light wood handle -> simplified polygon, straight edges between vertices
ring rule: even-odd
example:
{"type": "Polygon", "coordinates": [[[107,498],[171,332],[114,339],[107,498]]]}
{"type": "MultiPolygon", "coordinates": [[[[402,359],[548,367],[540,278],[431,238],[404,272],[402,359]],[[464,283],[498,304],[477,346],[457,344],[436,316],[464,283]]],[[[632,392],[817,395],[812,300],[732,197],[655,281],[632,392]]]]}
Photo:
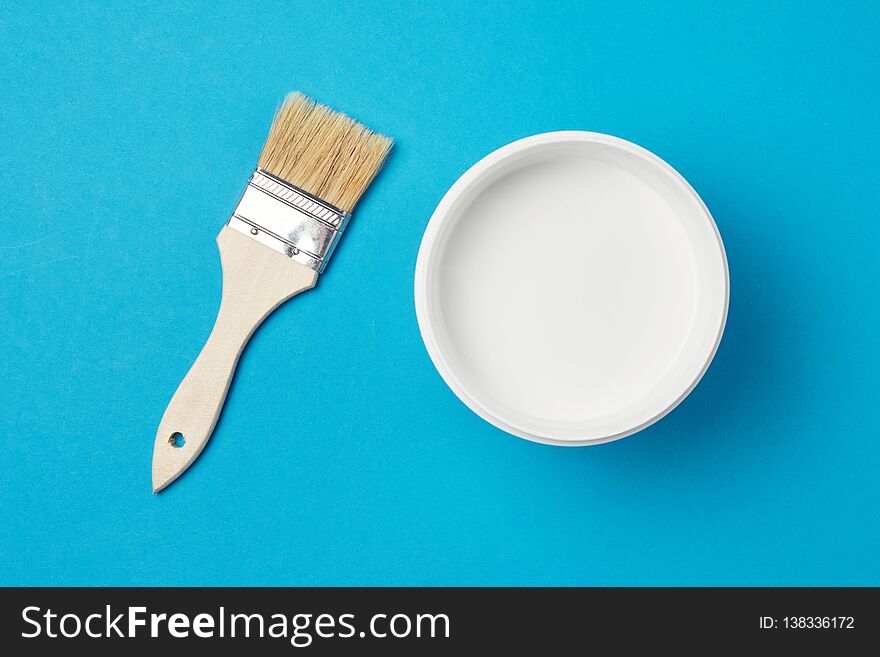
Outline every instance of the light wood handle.
{"type": "Polygon", "coordinates": [[[228,227],[224,227],[217,238],[223,273],[222,298],[217,318],[208,340],[171,400],[161,420],[154,445],[153,464],[153,489],[156,493],[173,481],[198,457],[208,440],[218,420],[236,366],[242,351],[253,332],[274,309],[291,297],[314,286],[318,277],[315,271],[283,255],[228,227]]]}

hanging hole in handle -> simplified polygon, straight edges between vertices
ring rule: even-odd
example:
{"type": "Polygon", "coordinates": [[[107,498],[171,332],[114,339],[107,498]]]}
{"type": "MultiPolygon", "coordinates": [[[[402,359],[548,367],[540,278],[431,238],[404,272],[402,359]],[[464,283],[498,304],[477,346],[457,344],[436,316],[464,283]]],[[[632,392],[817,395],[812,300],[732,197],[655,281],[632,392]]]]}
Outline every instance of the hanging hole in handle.
{"type": "Polygon", "coordinates": [[[174,432],[170,437],[168,442],[172,447],[179,448],[183,447],[185,445],[186,441],[183,435],[179,432],[174,432]]]}

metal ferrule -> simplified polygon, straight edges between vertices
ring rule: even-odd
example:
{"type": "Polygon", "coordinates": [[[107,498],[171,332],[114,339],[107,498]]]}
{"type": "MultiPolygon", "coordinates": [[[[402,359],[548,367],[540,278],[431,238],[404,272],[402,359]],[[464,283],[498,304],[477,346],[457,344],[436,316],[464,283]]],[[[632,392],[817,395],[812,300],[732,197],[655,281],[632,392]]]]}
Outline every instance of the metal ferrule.
{"type": "Polygon", "coordinates": [[[258,168],[251,177],[239,203],[227,225],[265,245],[321,273],[324,269],[351,215],[258,168]]]}

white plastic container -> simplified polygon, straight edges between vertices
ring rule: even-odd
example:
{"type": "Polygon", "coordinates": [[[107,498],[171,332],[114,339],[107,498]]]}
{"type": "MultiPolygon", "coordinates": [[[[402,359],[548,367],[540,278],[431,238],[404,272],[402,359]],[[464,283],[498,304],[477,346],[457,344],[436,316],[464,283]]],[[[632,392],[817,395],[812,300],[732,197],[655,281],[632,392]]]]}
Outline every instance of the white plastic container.
{"type": "Polygon", "coordinates": [[[514,435],[539,442],[567,446],[595,444],[625,437],[657,421],[683,400],[704,374],[718,347],[726,319],[729,295],[729,276],[723,244],[710,213],[694,190],[671,166],[639,146],[608,135],[571,131],[541,134],[509,144],[479,161],[454,184],[432,215],[421,245],[415,275],[415,302],[420,330],[431,359],[447,384],[466,405],[489,422],[514,435]]]}

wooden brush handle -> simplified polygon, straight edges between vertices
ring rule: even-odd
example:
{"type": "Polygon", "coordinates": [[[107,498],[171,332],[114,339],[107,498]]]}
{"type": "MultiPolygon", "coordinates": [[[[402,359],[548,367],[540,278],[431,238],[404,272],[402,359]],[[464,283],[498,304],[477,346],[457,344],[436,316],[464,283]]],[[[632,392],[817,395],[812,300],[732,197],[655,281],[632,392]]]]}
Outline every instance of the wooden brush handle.
{"type": "Polygon", "coordinates": [[[243,348],[257,327],[278,305],[300,292],[311,288],[316,284],[317,272],[265,246],[227,226],[223,228],[217,238],[223,270],[222,299],[217,318],[208,340],[171,400],[161,420],[154,445],[153,466],[153,490],[160,490],[182,473],[199,455],[207,442],[217,422],[236,366],[243,348]]]}

